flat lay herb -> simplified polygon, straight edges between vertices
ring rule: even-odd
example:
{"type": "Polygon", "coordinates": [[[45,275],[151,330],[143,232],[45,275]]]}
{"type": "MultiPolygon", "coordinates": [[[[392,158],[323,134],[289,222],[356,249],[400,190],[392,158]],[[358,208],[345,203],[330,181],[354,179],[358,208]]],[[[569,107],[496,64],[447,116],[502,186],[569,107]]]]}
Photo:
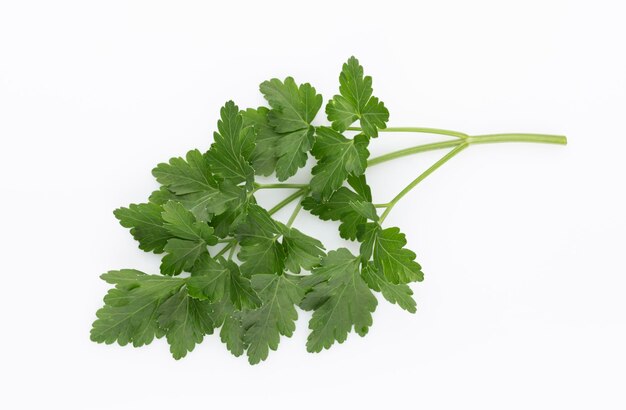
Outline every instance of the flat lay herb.
{"type": "Polygon", "coordinates": [[[567,143],[564,136],[536,134],[507,134],[473,135],[442,129],[410,127],[387,127],[389,113],[383,102],[373,95],[372,80],[353,56],[341,68],[339,92],[324,105],[328,126],[312,125],[323,105],[323,97],[308,83],[298,85],[293,78],[265,80],[259,87],[269,106],[242,110],[230,100],[222,107],[213,142],[206,153],[196,149],[157,165],[152,172],[161,187],[146,202],[117,209],[114,214],[122,226],[129,229],[141,250],[162,255],[159,275],[128,269],[109,271],[100,277],[113,286],[108,292],[91,330],[91,340],[101,343],[142,346],[164,336],[175,360],[186,356],[204,337],[217,331],[226,348],[235,356],[246,354],[251,365],[267,359],[270,350],[277,350],[281,336],[290,337],[294,333],[299,308],[311,312],[307,351],[318,352],[345,341],[352,330],[363,337],[368,331],[380,296],[412,314],[417,309],[409,283],[423,281],[424,275],[414,252],[407,248],[407,237],[399,228],[383,225],[395,205],[426,177],[471,145],[506,142],[567,143]],[[409,155],[448,148],[448,152],[386,203],[374,202],[365,175],[367,168],[409,155]],[[360,243],[356,254],[345,248],[327,250],[319,240],[292,226],[302,209],[324,220],[339,221],[339,237],[360,243]],[[444,141],[424,144],[371,158],[367,147],[371,139],[390,132],[439,134],[451,138],[444,141]],[[258,191],[272,189],[290,194],[269,210],[259,205],[255,197],[258,191]],[[312,157],[315,161],[308,184],[287,183],[312,157]],[[296,208],[285,223],[272,218],[275,213],[294,202],[296,208]],[[276,182],[260,184],[254,176],[276,176],[276,182]]]}

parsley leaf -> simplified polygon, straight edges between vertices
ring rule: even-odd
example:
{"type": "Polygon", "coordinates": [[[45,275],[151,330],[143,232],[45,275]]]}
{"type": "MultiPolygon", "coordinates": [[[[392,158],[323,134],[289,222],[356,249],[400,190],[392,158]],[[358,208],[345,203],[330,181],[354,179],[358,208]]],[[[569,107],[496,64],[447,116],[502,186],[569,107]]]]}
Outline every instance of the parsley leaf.
{"type": "Polygon", "coordinates": [[[188,271],[192,268],[195,261],[203,254],[207,252],[206,244],[200,241],[189,241],[176,238],[169,239],[164,249],[167,254],[161,261],[160,270],[163,275],[177,275],[184,271],[188,271]]]}
{"type": "Polygon", "coordinates": [[[286,269],[294,273],[300,273],[301,269],[309,271],[320,263],[321,258],[325,256],[324,247],[320,241],[305,234],[294,228],[285,228],[283,232],[283,244],[286,255],[285,264],[286,269]]]}
{"type": "Polygon", "coordinates": [[[159,326],[166,331],[166,338],[170,346],[170,350],[175,359],[179,359],[186,356],[186,354],[194,349],[195,345],[201,343],[205,335],[212,334],[214,329],[214,323],[212,317],[213,312],[209,302],[197,300],[189,297],[187,289],[183,288],[159,306],[159,326]]]}
{"type": "Polygon", "coordinates": [[[185,271],[189,271],[200,256],[208,252],[207,246],[217,244],[217,238],[213,234],[214,229],[206,223],[197,221],[194,215],[177,202],[171,201],[163,205],[164,212],[162,214],[164,222],[164,226],[173,237],[167,241],[164,249],[167,254],[162,260],[161,267],[161,273],[168,275],[175,275],[185,271]]]}
{"type": "Polygon", "coordinates": [[[223,238],[235,232],[236,228],[244,221],[247,215],[249,206],[254,203],[254,197],[250,196],[246,190],[227,181],[223,181],[220,185],[220,192],[216,200],[227,207],[224,212],[214,215],[209,223],[215,229],[215,233],[218,237],[223,238]]]}
{"type": "Polygon", "coordinates": [[[230,295],[230,270],[223,264],[212,258],[207,254],[203,254],[197,261],[192,269],[191,276],[187,281],[187,285],[190,296],[195,298],[212,302],[219,302],[226,295],[230,295]]]}
{"type": "Polygon", "coordinates": [[[326,110],[328,118],[332,123],[333,128],[340,132],[344,131],[356,121],[360,119],[360,126],[366,136],[371,137],[378,137],[378,129],[384,129],[389,118],[389,113],[382,102],[372,95],[372,78],[364,75],[363,68],[355,57],[351,57],[343,66],[339,79],[340,83],[340,95],[336,95],[327,103],[326,110]]]}
{"type": "Polygon", "coordinates": [[[369,153],[367,147],[369,140],[363,135],[358,135],[353,139],[349,139],[328,127],[318,127],[316,140],[312,152],[318,161],[317,165],[312,170],[313,177],[310,182],[312,194],[327,198],[340,187],[349,175],[360,176],[366,170],[369,153]]]}
{"type": "Polygon", "coordinates": [[[204,254],[195,265],[191,276],[187,282],[190,295],[201,300],[207,300],[217,303],[227,296],[236,309],[253,308],[259,305],[260,301],[258,297],[252,288],[249,279],[241,274],[238,265],[221,257],[217,260],[211,258],[204,254]]]}
{"type": "Polygon", "coordinates": [[[230,271],[230,286],[229,293],[232,304],[238,310],[249,308],[255,308],[260,304],[260,300],[254,291],[251,286],[250,281],[247,277],[243,276],[237,264],[229,260],[222,260],[221,263],[225,265],[230,271]]]}
{"type": "Polygon", "coordinates": [[[193,241],[202,241],[208,245],[215,245],[217,240],[212,234],[214,229],[205,222],[201,222],[197,221],[195,216],[180,203],[174,201],[170,201],[163,205],[162,217],[164,222],[164,227],[172,236],[193,241]]]}
{"type": "Polygon", "coordinates": [[[359,234],[359,239],[362,243],[360,251],[363,259],[368,261],[373,252],[373,258],[375,266],[379,269],[388,281],[395,284],[400,284],[423,280],[423,274],[421,270],[421,266],[415,261],[415,253],[403,247],[407,244],[405,235],[396,227],[383,229],[376,223],[369,223],[361,227],[359,234]]]}
{"type": "Polygon", "coordinates": [[[307,153],[313,145],[315,132],[313,127],[303,129],[287,134],[281,136],[277,143],[276,148],[278,158],[276,166],[276,174],[279,181],[283,181],[294,175],[298,169],[305,165],[308,157],[307,153]]]}
{"type": "Polygon", "coordinates": [[[295,322],[298,316],[295,307],[302,299],[305,292],[298,282],[298,278],[290,275],[259,274],[252,277],[252,285],[263,301],[262,306],[255,310],[245,315],[243,325],[245,329],[244,339],[248,347],[247,353],[250,364],[255,364],[267,358],[270,349],[276,350],[278,346],[280,335],[291,337],[295,329],[295,322]]]}
{"type": "MultiPolygon", "coordinates": [[[[303,208],[309,211],[323,220],[327,220],[342,221],[339,227],[340,235],[343,239],[355,240],[357,237],[357,229],[359,225],[366,223],[367,219],[361,212],[354,209],[354,204],[362,202],[371,203],[371,193],[364,176],[355,177],[350,175],[348,182],[353,191],[347,187],[342,187],[337,190],[326,200],[318,200],[312,197],[308,197],[302,202],[303,208]]],[[[368,205],[358,205],[356,206],[363,207],[368,205]]]]}
{"type": "Polygon", "coordinates": [[[161,163],[151,171],[157,180],[163,187],[151,195],[150,201],[157,204],[163,204],[169,200],[175,200],[181,203],[200,220],[208,220],[210,214],[219,214],[225,211],[229,205],[228,200],[224,200],[220,182],[212,172],[206,155],[197,150],[187,152],[185,159],[178,157],[173,158],[167,163],[161,163]]]}
{"type": "Polygon", "coordinates": [[[104,299],[105,305],[96,313],[97,319],[93,324],[91,332],[91,340],[102,343],[110,344],[116,342],[123,346],[130,343],[137,347],[150,343],[156,337],[162,337],[165,333],[158,325],[159,308],[168,298],[179,290],[185,284],[182,279],[146,274],[136,270],[125,269],[127,270],[111,271],[104,274],[100,277],[107,282],[117,286],[109,290],[104,299]]]}
{"type": "Polygon", "coordinates": [[[246,221],[240,228],[237,233],[240,240],[241,249],[237,256],[242,262],[241,269],[244,274],[248,276],[259,274],[265,274],[280,273],[284,270],[285,256],[285,251],[283,245],[279,240],[283,230],[283,225],[273,220],[267,211],[257,205],[252,205],[249,210],[246,221]]]}
{"type": "Polygon", "coordinates": [[[287,77],[283,82],[276,78],[263,82],[260,86],[260,90],[272,108],[270,114],[270,122],[276,131],[282,134],[292,132],[310,126],[321,106],[323,101],[322,96],[316,93],[315,89],[309,83],[305,83],[298,86],[292,77],[287,77]]]}
{"type": "Polygon", "coordinates": [[[130,228],[130,232],[134,239],[139,242],[139,248],[145,251],[152,251],[156,253],[162,253],[167,242],[172,236],[168,230],[163,226],[163,222],[161,214],[163,210],[161,206],[151,203],[144,203],[142,204],[132,204],[127,208],[119,208],[114,211],[115,216],[123,227],[130,228]]]}
{"type": "Polygon", "coordinates": [[[208,161],[205,156],[197,150],[191,150],[186,155],[185,159],[178,157],[170,159],[169,163],[162,163],[153,169],[152,173],[159,183],[165,186],[177,195],[183,195],[197,192],[217,190],[217,183],[210,170],[208,161]]]}
{"type": "Polygon", "coordinates": [[[268,102],[272,109],[269,113],[269,123],[280,137],[276,139],[275,152],[277,157],[276,168],[276,176],[282,182],[296,173],[299,168],[305,165],[307,158],[307,153],[313,145],[315,129],[311,124],[322,104],[323,99],[310,84],[306,83],[298,87],[292,77],[287,77],[284,82],[277,79],[273,79],[263,82],[260,86],[260,90],[268,102]]]}
{"type": "Polygon", "coordinates": [[[250,108],[242,112],[244,122],[244,126],[251,127],[255,133],[255,146],[250,160],[256,173],[260,175],[269,176],[275,171],[277,159],[276,146],[278,140],[280,136],[269,123],[269,109],[265,107],[260,107],[256,109],[250,108]]]}
{"type": "Polygon", "coordinates": [[[341,343],[345,341],[349,332],[354,328],[355,332],[361,336],[365,335],[372,323],[371,313],[376,309],[377,300],[367,285],[361,277],[359,267],[360,261],[345,248],[341,248],[335,251],[331,251],[312,275],[303,280],[303,286],[313,285],[312,291],[306,295],[300,306],[306,310],[315,310],[309,324],[311,331],[307,341],[307,351],[312,352],[319,352],[323,349],[329,349],[335,341],[341,343]]]}
{"type": "Polygon", "coordinates": [[[365,218],[374,221],[380,220],[375,207],[371,202],[365,201],[354,201],[349,204],[353,211],[365,218]]]}
{"type": "Polygon", "coordinates": [[[208,159],[213,170],[223,178],[231,182],[236,185],[243,182],[250,188],[254,181],[254,171],[249,161],[254,149],[254,130],[249,127],[243,127],[243,119],[238,107],[232,101],[228,101],[220,110],[220,119],[218,122],[218,128],[219,132],[214,133],[214,141],[207,155],[208,159]]]}
{"type": "Polygon", "coordinates": [[[232,304],[228,298],[224,298],[219,302],[212,305],[214,313],[214,318],[216,327],[221,326],[220,333],[220,338],[230,352],[237,357],[242,355],[246,348],[244,337],[244,330],[242,320],[244,314],[241,310],[236,310],[235,306],[232,304]]]}
{"type": "Polygon", "coordinates": [[[405,310],[412,313],[416,313],[416,301],[412,298],[413,292],[409,286],[405,284],[396,284],[390,283],[372,263],[366,264],[362,270],[362,277],[369,287],[374,291],[381,292],[384,298],[391,303],[396,304],[405,310]]]}

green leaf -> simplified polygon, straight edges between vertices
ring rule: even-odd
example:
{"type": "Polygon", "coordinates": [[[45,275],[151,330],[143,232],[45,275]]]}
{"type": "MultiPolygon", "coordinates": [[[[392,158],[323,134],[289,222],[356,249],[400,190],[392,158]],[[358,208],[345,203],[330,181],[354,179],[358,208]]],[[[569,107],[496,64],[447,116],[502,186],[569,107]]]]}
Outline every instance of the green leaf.
{"type": "Polygon", "coordinates": [[[267,239],[253,242],[246,242],[241,244],[241,249],[237,256],[242,261],[241,270],[247,276],[262,274],[273,274],[282,272],[284,268],[285,253],[282,244],[276,239],[267,239]]]}
{"type": "Polygon", "coordinates": [[[203,241],[192,241],[175,238],[169,240],[164,249],[167,254],[163,258],[161,262],[160,269],[161,273],[165,275],[177,275],[184,271],[190,271],[196,260],[203,254],[208,253],[207,246],[203,241]]]}
{"type": "Polygon", "coordinates": [[[207,191],[217,191],[217,182],[211,172],[207,158],[196,149],[188,152],[185,159],[179,157],[171,158],[169,163],[162,163],[157,165],[152,171],[152,173],[159,183],[165,186],[177,195],[183,195],[191,193],[207,191]]]}
{"type": "Polygon", "coordinates": [[[161,273],[168,275],[175,275],[191,269],[201,255],[208,253],[207,247],[217,243],[217,238],[213,234],[213,228],[204,222],[197,221],[194,215],[181,204],[177,202],[170,201],[163,206],[164,211],[161,216],[165,222],[164,226],[174,238],[169,239],[164,249],[168,254],[162,259],[161,268],[161,273]]]}
{"type": "Polygon", "coordinates": [[[170,200],[175,200],[181,203],[196,216],[198,220],[205,221],[209,219],[210,214],[220,214],[228,208],[229,204],[224,199],[220,181],[212,173],[206,156],[202,154],[197,150],[187,152],[186,158],[173,158],[167,163],[160,163],[152,172],[158,182],[164,185],[159,191],[155,191],[150,197],[150,201],[156,204],[163,204],[170,200]]]}
{"type": "Polygon", "coordinates": [[[161,214],[163,210],[161,206],[151,203],[144,203],[142,204],[132,204],[127,208],[119,208],[114,211],[115,216],[123,227],[130,228],[130,232],[134,238],[139,242],[139,248],[145,251],[152,251],[156,253],[162,253],[167,242],[172,236],[164,226],[161,214]]]}
{"type": "Polygon", "coordinates": [[[312,194],[327,198],[342,185],[349,175],[360,176],[366,170],[369,153],[367,147],[369,139],[362,135],[358,135],[353,139],[349,139],[328,127],[318,127],[316,140],[311,153],[319,160],[317,164],[312,171],[313,177],[310,183],[312,194]]]}
{"type": "Polygon", "coordinates": [[[174,358],[178,360],[194,349],[195,345],[201,343],[205,335],[213,333],[214,325],[212,318],[212,309],[209,302],[194,299],[188,296],[187,289],[183,288],[159,306],[158,310],[159,314],[158,322],[160,327],[166,331],[166,336],[167,340],[170,345],[170,350],[174,358]]]}
{"type": "Polygon", "coordinates": [[[316,239],[304,234],[295,228],[285,228],[283,236],[283,245],[286,255],[285,268],[294,273],[300,273],[301,269],[309,271],[320,263],[321,258],[325,256],[324,247],[322,243],[316,239]]]}
{"type": "Polygon", "coordinates": [[[395,284],[388,282],[384,276],[372,263],[368,263],[362,270],[362,277],[364,280],[372,290],[382,293],[383,297],[392,304],[396,304],[403,309],[414,314],[416,311],[416,301],[412,298],[413,292],[409,286],[405,284],[395,284]]]}
{"type": "Polygon", "coordinates": [[[303,200],[303,208],[309,211],[323,220],[327,220],[342,221],[339,227],[340,235],[343,239],[355,240],[357,236],[357,227],[362,224],[366,223],[367,219],[361,213],[354,210],[352,204],[356,202],[371,202],[371,193],[365,181],[364,175],[357,177],[352,176],[348,177],[348,183],[355,191],[343,186],[333,193],[329,199],[325,200],[318,200],[312,197],[308,197],[303,200]]]}
{"type": "Polygon", "coordinates": [[[116,342],[122,346],[131,343],[136,347],[151,343],[154,338],[162,337],[164,333],[157,323],[159,306],[185,284],[183,279],[146,274],[136,270],[125,269],[127,270],[111,271],[100,276],[108,283],[116,285],[113,289],[110,289],[104,299],[105,305],[96,313],[97,319],[93,324],[91,332],[91,340],[96,342],[109,344],[116,342]]]}
{"type": "Polygon", "coordinates": [[[248,209],[254,202],[254,197],[248,195],[247,191],[226,181],[220,185],[220,193],[216,200],[221,202],[227,206],[224,212],[212,217],[210,224],[215,229],[215,233],[218,237],[223,238],[235,232],[236,228],[247,218],[248,209]]]}
{"type": "Polygon", "coordinates": [[[203,300],[208,300],[213,303],[219,302],[226,295],[230,295],[230,269],[209,256],[207,253],[199,257],[193,268],[191,277],[187,280],[187,284],[189,295],[195,298],[203,300]]]}
{"type": "Polygon", "coordinates": [[[194,214],[199,221],[209,221],[216,215],[221,215],[229,210],[229,207],[238,199],[230,192],[223,189],[225,183],[221,182],[218,193],[206,192],[200,192],[176,197],[175,201],[179,202],[187,209],[194,214]]]}
{"type": "Polygon", "coordinates": [[[265,107],[260,107],[256,109],[250,108],[242,112],[244,122],[244,126],[254,128],[256,143],[250,160],[255,171],[259,175],[270,176],[275,170],[278,157],[276,150],[277,142],[280,136],[269,123],[269,109],[265,107]]]}
{"type": "Polygon", "coordinates": [[[283,224],[273,219],[269,212],[257,204],[254,204],[249,206],[245,221],[237,229],[236,233],[239,240],[246,243],[252,243],[269,239],[273,239],[282,233],[285,228],[283,224]]]}
{"type": "Polygon", "coordinates": [[[241,274],[238,265],[221,257],[215,260],[206,255],[202,255],[198,260],[193,269],[192,275],[188,280],[187,284],[190,296],[203,300],[208,300],[214,303],[221,301],[224,297],[228,297],[235,308],[239,310],[249,308],[254,308],[258,306],[260,302],[258,297],[251,287],[250,280],[241,274]]]}
{"type": "Polygon", "coordinates": [[[362,243],[360,250],[362,257],[367,261],[373,252],[374,263],[388,281],[395,284],[400,284],[423,280],[423,274],[421,270],[421,266],[415,261],[416,254],[408,249],[404,248],[407,242],[404,234],[396,227],[388,228],[383,230],[377,223],[369,223],[361,228],[359,234],[359,239],[362,243]]]}
{"type": "Polygon", "coordinates": [[[357,231],[357,238],[360,243],[361,241],[360,252],[363,264],[369,262],[372,257],[374,248],[376,241],[381,229],[380,225],[377,223],[363,223],[358,226],[357,231]]]}
{"type": "Polygon", "coordinates": [[[207,156],[213,170],[223,178],[231,182],[236,185],[244,181],[250,190],[254,181],[254,171],[249,162],[254,148],[254,130],[249,127],[243,127],[243,119],[238,107],[232,101],[228,101],[220,111],[221,117],[218,123],[218,128],[219,132],[214,132],[214,143],[212,144],[207,156]]]}
{"type": "Polygon", "coordinates": [[[376,208],[371,202],[361,201],[352,201],[349,205],[356,213],[369,220],[378,221],[379,217],[377,213],[376,208]]]}
{"type": "Polygon", "coordinates": [[[365,175],[359,176],[352,176],[348,177],[347,181],[349,185],[359,196],[364,201],[372,202],[371,189],[367,183],[365,175]]]}
{"type": "Polygon", "coordinates": [[[171,200],[177,201],[181,196],[177,195],[164,186],[162,186],[157,190],[152,192],[149,198],[149,202],[153,204],[159,205],[163,205],[171,200]]]}
{"type": "Polygon", "coordinates": [[[206,223],[197,221],[195,216],[180,203],[175,201],[171,201],[163,205],[163,211],[162,216],[164,223],[164,227],[169,231],[171,235],[179,238],[194,241],[202,241],[208,245],[216,245],[217,239],[213,234],[213,228],[206,223]]]}
{"type": "Polygon", "coordinates": [[[300,287],[297,278],[290,275],[263,274],[252,277],[252,285],[263,301],[261,307],[245,315],[243,324],[245,329],[244,339],[248,347],[247,353],[250,364],[255,364],[267,358],[270,349],[276,350],[281,336],[291,337],[295,329],[295,322],[298,316],[295,307],[302,299],[304,295],[304,289],[300,287]]]}
{"type": "Polygon", "coordinates": [[[248,309],[253,309],[260,305],[261,301],[260,300],[252,288],[249,279],[242,275],[238,265],[231,261],[227,261],[222,258],[219,262],[230,270],[230,284],[229,293],[231,302],[237,310],[248,309]]]}
{"type": "Polygon", "coordinates": [[[222,213],[227,210],[229,203],[235,199],[220,191],[206,191],[180,195],[175,194],[165,187],[161,187],[159,190],[155,191],[150,195],[149,200],[152,204],[163,205],[170,201],[175,201],[180,203],[195,216],[198,221],[209,221],[213,215],[222,213]]]}
{"type": "Polygon", "coordinates": [[[296,173],[299,168],[305,165],[307,157],[307,152],[311,149],[314,139],[314,129],[311,124],[322,104],[322,96],[316,93],[315,89],[308,83],[303,84],[298,87],[293,78],[287,77],[284,82],[277,79],[272,79],[261,84],[260,90],[272,108],[268,115],[269,123],[277,134],[282,134],[275,140],[275,153],[278,158],[276,164],[276,174],[279,180],[283,181],[296,173]]]}
{"type": "Polygon", "coordinates": [[[270,122],[276,132],[283,134],[306,128],[312,123],[323,102],[322,96],[316,93],[316,90],[309,83],[305,83],[298,86],[292,77],[287,77],[283,82],[276,78],[263,82],[260,86],[260,90],[270,105],[272,109],[270,113],[270,122]]]}
{"type": "Polygon", "coordinates": [[[246,346],[244,340],[244,330],[242,320],[243,312],[237,311],[228,298],[225,298],[221,301],[212,305],[216,327],[221,326],[220,333],[220,338],[227,348],[234,356],[239,357],[244,353],[246,346]]]}
{"type": "Polygon", "coordinates": [[[220,338],[227,348],[234,356],[238,357],[242,355],[246,348],[244,337],[245,330],[244,329],[241,316],[241,312],[234,311],[225,317],[220,332],[220,338]]]}
{"type": "Polygon", "coordinates": [[[237,231],[237,235],[240,241],[241,249],[237,256],[242,261],[241,270],[247,276],[262,274],[281,273],[284,269],[285,257],[286,257],[284,248],[279,239],[283,231],[283,225],[273,220],[266,210],[257,205],[252,205],[249,209],[245,224],[242,224],[237,231]]]}
{"type": "Polygon", "coordinates": [[[241,244],[241,251],[236,255],[242,262],[241,269],[244,274],[248,276],[269,273],[279,273],[283,271],[285,262],[285,252],[281,244],[278,240],[268,240],[252,243],[241,244]]]}
{"type": "Polygon", "coordinates": [[[344,131],[356,121],[360,119],[360,125],[364,134],[369,137],[378,137],[378,129],[384,129],[389,118],[389,113],[383,102],[372,96],[372,78],[364,75],[363,68],[355,57],[351,57],[343,66],[339,79],[340,83],[340,95],[336,95],[327,103],[326,110],[328,118],[332,123],[333,128],[340,132],[344,131]]]}
{"type": "Polygon", "coordinates": [[[278,158],[276,165],[276,174],[279,181],[286,180],[295,174],[299,169],[305,165],[308,157],[307,153],[313,146],[315,135],[315,128],[309,127],[286,134],[283,134],[277,142],[276,151],[278,158]]]}
{"type": "Polygon", "coordinates": [[[335,341],[341,343],[346,340],[348,333],[354,328],[355,332],[361,336],[365,335],[372,323],[371,313],[376,309],[377,300],[361,277],[359,270],[360,260],[344,248],[329,252],[327,257],[322,260],[321,266],[314,271],[312,276],[303,280],[303,286],[309,286],[313,284],[313,288],[304,298],[301,307],[308,310],[315,309],[309,324],[311,331],[307,341],[307,351],[312,352],[320,352],[323,348],[329,349],[335,341]]]}

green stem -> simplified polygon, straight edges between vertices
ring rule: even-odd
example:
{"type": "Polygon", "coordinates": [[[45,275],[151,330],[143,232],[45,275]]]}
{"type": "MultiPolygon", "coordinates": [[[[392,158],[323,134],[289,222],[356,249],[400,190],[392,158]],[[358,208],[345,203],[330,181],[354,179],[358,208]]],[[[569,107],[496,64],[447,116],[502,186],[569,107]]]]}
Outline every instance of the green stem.
{"type": "Polygon", "coordinates": [[[381,224],[394,207],[397,202],[423,180],[444,164],[463,150],[468,147],[469,143],[463,142],[449,152],[421,174],[410,183],[398,194],[390,201],[387,207],[379,219],[379,223],[381,224]]]}
{"type": "Polygon", "coordinates": [[[564,145],[567,145],[567,137],[559,135],[539,134],[517,133],[506,133],[504,134],[491,134],[472,136],[468,138],[468,142],[472,144],[497,143],[500,142],[523,142],[540,143],[564,145]]]}
{"type": "Polygon", "coordinates": [[[229,250],[234,247],[237,243],[237,241],[236,240],[232,240],[214,256],[217,258],[223,255],[229,250]]]}
{"type": "MultiPolygon", "coordinates": [[[[405,132],[422,133],[444,135],[452,136],[458,138],[464,139],[470,137],[467,134],[457,131],[443,129],[422,127],[388,127],[383,129],[379,129],[379,132],[405,132]]],[[[349,127],[348,130],[353,131],[362,131],[361,127],[349,127]]]]}
{"type": "Polygon", "coordinates": [[[463,140],[451,140],[436,143],[424,144],[396,151],[373,158],[368,161],[368,167],[372,166],[398,158],[422,152],[448,148],[455,147],[463,143],[463,140]]]}
{"type": "Polygon", "coordinates": [[[495,134],[471,136],[463,140],[452,140],[434,143],[420,145],[396,151],[373,158],[368,161],[368,166],[372,166],[398,158],[422,152],[455,147],[465,143],[472,145],[475,144],[483,144],[513,142],[521,142],[542,143],[564,145],[568,144],[565,136],[542,134],[511,133],[505,134],[495,134]]]}
{"type": "Polygon", "coordinates": [[[308,187],[308,184],[299,184],[285,183],[281,183],[263,184],[255,183],[255,190],[268,189],[300,189],[308,187]]]}
{"type": "Polygon", "coordinates": [[[232,258],[234,254],[236,247],[237,246],[233,245],[230,250],[228,257],[228,260],[232,260],[232,258]]]}
{"type": "Polygon", "coordinates": [[[301,209],[302,209],[302,201],[299,201],[296,206],[286,225],[287,227],[291,227],[301,209]]]}
{"type": "Polygon", "coordinates": [[[281,209],[295,200],[305,195],[308,190],[306,189],[299,189],[299,190],[284,199],[268,211],[269,214],[272,215],[279,211],[281,209]]]}

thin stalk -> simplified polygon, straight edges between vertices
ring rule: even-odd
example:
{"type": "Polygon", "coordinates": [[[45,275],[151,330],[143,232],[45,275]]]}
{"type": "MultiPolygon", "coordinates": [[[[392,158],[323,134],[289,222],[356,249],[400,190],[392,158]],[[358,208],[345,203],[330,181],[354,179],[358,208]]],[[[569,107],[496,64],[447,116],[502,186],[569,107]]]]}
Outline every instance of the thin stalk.
{"type": "Polygon", "coordinates": [[[307,191],[307,189],[301,189],[289,196],[284,199],[268,211],[270,215],[274,214],[284,207],[302,196],[304,196],[307,191]]]}
{"type": "MultiPolygon", "coordinates": [[[[395,132],[422,133],[443,135],[452,136],[458,138],[464,139],[470,136],[462,132],[450,130],[434,128],[420,127],[388,127],[383,129],[379,129],[379,132],[395,132]]],[[[348,130],[353,131],[362,131],[361,127],[349,127],[348,130]]]]}
{"type": "Polygon", "coordinates": [[[268,189],[300,189],[308,187],[308,184],[302,184],[282,183],[262,184],[256,183],[255,186],[255,190],[268,189]]]}
{"type": "Polygon", "coordinates": [[[299,201],[296,205],[296,206],[286,225],[287,227],[291,227],[297,216],[302,208],[302,201],[299,201]]]}
{"type": "Polygon", "coordinates": [[[564,145],[567,145],[567,137],[559,135],[539,134],[517,133],[506,133],[504,134],[491,134],[472,136],[468,138],[468,142],[472,144],[497,143],[500,142],[523,142],[540,143],[564,145]]]}
{"type": "Polygon", "coordinates": [[[232,240],[214,256],[217,258],[223,255],[229,250],[234,247],[237,243],[237,241],[236,240],[232,240]]]}
{"type": "Polygon", "coordinates": [[[440,142],[420,145],[396,151],[386,154],[370,159],[367,163],[369,167],[398,158],[422,152],[455,147],[463,143],[463,140],[451,140],[440,142]]]}
{"type": "Polygon", "coordinates": [[[563,145],[567,145],[567,140],[566,136],[543,134],[511,133],[505,134],[493,134],[470,136],[463,140],[451,140],[440,142],[420,145],[396,151],[373,158],[368,161],[368,166],[372,166],[402,157],[422,152],[455,147],[465,143],[472,145],[479,144],[521,142],[540,143],[563,145]]]}
{"type": "Polygon", "coordinates": [[[236,247],[237,246],[233,245],[230,250],[228,257],[228,260],[232,260],[232,258],[236,249],[236,247]]]}
{"type": "Polygon", "coordinates": [[[382,223],[387,216],[400,199],[401,199],[417,185],[423,180],[444,164],[463,150],[470,144],[463,142],[448,153],[421,174],[410,183],[398,194],[390,201],[388,206],[380,217],[379,223],[382,223]]]}

